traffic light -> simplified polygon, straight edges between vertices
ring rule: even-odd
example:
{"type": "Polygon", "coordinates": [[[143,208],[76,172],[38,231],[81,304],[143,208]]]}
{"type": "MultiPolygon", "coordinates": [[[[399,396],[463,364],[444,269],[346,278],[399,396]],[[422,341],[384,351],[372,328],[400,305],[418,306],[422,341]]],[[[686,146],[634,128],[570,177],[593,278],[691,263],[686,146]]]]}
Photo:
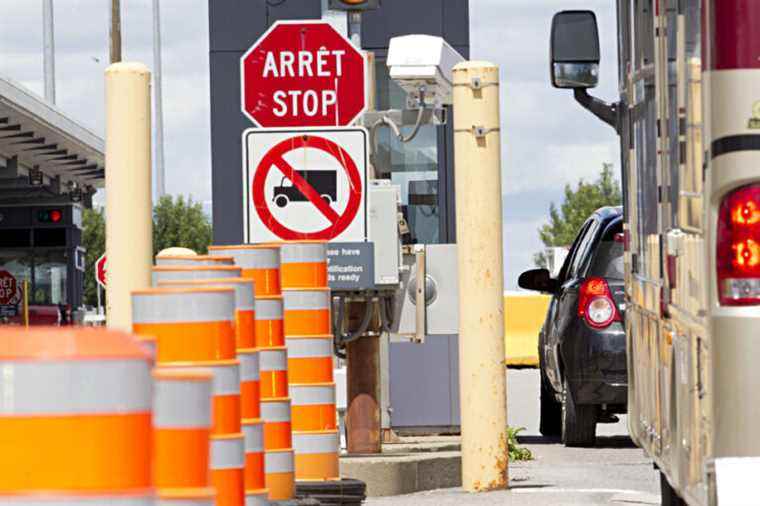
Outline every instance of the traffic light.
{"type": "Polygon", "coordinates": [[[61,222],[63,218],[63,211],[59,209],[47,209],[38,211],[37,216],[37,220],[39,223],[50,224],[57,224],[61,222]]]}
{"type": "Polygon", "coordinates": [[[349,11],[347,10],[356,11],[374,10],[379,7],[379,0],[330,0],[329,5],[329,9],[349,11]]]}

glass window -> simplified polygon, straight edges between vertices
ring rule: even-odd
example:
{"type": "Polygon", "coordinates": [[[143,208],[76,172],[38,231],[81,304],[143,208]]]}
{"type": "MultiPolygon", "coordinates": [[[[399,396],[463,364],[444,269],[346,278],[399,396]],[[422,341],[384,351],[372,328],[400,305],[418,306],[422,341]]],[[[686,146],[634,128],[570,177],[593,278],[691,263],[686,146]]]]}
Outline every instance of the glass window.
{"type": "Polygon", "coordinates": [[[622,221],[619,224],[611,228],[606,231],[596,250],[588,275],[593,276],[600,276],[609,279],[624,280],[624,246],[622,240],[616,239],[616,236],[622,232],[622,221]]]}
{"type": "Polygon", "coordinates": [[[43,305],[56,305],[66,303],[67,299],[66,287],[67,273],[67,257],[64,251],[56,250],[47,252],[39,253],[35,254],[34,277],[34,287],[32,293],[32,304],[43,305]]]}

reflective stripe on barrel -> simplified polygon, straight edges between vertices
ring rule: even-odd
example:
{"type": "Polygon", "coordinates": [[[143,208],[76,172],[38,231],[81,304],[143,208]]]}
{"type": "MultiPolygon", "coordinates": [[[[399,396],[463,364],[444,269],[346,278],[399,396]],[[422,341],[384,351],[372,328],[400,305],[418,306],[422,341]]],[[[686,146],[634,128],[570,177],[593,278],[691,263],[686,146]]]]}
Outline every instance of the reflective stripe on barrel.
{"type": "Polygon", "coordinates": [[[183,488],[179,489],[160,489],[156,491],[156,506],[215,506],[215,501],[216,493],[214,489],[210,487],[194,489],[183,488]]]}
{"type": "Polygon", "coordinates": [[[211,426],[212,371],[208,369],[180,368],[159,368],[153,371],[154,380],[153,423],[154,428],[153,465],[155,486],[164,489],[191,488],[203,488],[209,486],[209,441],[211,426]]]}
{"type": "Polygon", "coordinates": [[[339,478],[339,448],[340,444],[337,430],[328,431],[293,432],[293,441],[295,456],[295,475],[297,480],[334,480],[339,478]]]}
{"type": "Polygon", "coordinates": [[[242,426],[245,437],[245,486],[246,490],[257,490],[265,488],[264,445],[264,424],[263,420],[243,420],[242,426]]]}
{"type": "Polygon", "coordinates": [[[288,396],[288,375],[287,348],[283,346],[274,348],[265,348],[259,349],[260,379],[260,384],[261,398],[280,398],[288,396]]]}
{"type": "Polygon", "coordinates": [[[288,375],[290,383],[329,383],[333,381],[333,336],[287,336],[286,340],[288,352],[288,375]]]}
{"type": "Polygon", "coordinates": [[[228,256],[196,255],[197,256],[185,255],[174,255],[170,256],[157,256],[154,263],[158,266],[209,266],[234,265],[234,257],[228,256]]]}
{"type": "Polygon", "coordinates": [[[324,383],[322,384],[290,384],[290,393],[292,400],[292,426],[294,431],[313,431],[332,430],[336,429],[335,383],[324,383]]]}
{"type": "Polygon", "coordinates": [[[223,278],[238,278],[242,276],[242,270],[239,266],[227,265],[215,266],[213,265],[191,266],[157,266],[152,268],[152,282],[154,286],[163,281],[195,280],[199,280],[223,278]]]}
{"type": "Polygon", "coordinates": [[[289,449],[266,451],[265,458],[266,482],[270,500],[284,500],[291,499],[295,493],[294,458],[293,449],[289,449]]]}
{"type": "Polygon", "coordinates": [[[255,306],[254,291],[254,283],[251,279],[239,278],[216,278],[218,279],[199,280],[159,281],[159,287],[178,287],[187,286],[191,287],[208,286],[234,289],[235,293],[235,331],[237,348],[251,348],[255,346],[255,321],[254,310],[255,306]]]}
{"type": "Polygon", "coordinates": [[[78,504],[94,496],[113,496],[114,504],[142,505],[150,490],[152,380],[150,374],[150,357],[129,334],[102,329],[50,328],[29,330],[3,328],[0,352],[0,368],[2,372],[0,406],[0,495],[4,504],[32,504],[40,498],[32,495],[43,492],[57,504],[78,504]]]}
{"type": "Polygon", "coordinates": [[[270,245],[242,245],[238,246],[209,246],[209,254],[213,255],[232,256],[235,260],[235,264],[242,268],[242,276],[256,281],[256,296],[263,296],[280,294],[280,251],[278,246],[270,245]]]}
{"type": "Polygon", "coordinates": [[[217,493],[216,501],[218,506],[243,506],[244,502],[244,434],[228,434],[226,435],[216,435],[212,437],[211,446],[211,472],[212,482],[217,493]]]}
{"type": "Polygon", "coordinates": [[[261,404],[262,418],[265,422],[264,427],[264,444],[266,450],[278,450],[292,448],[291,405],[291,398],[278,398],[276,399],[262,399],[261,404]]]}
{"type": "MultiPolygon", "coordinates": [[[[131,494],[124,496],[109,496],[105,495],[89,494],[82,496],[77,496],[67,495],[63,496],[51,495],[46,494],[43,496],[35,494],[31,495],[16,494],[9,496],[0,495],[0,502],[5,506],[101,506],[105,505],[112,506],[154,506],[154,501],[152,492],[146,491],[145,493],[137,494],[131,494]]],[[[171,506],[185,506],[183,505],[177,505],[173,502],[171,506]]],[[[203,503],[204,506],[209,503],[203,503]]]]}
{"type": "Polygon", "coordinates": [[[245,495],[245,506],[269,506],[270,504],[268,496],[268,489],[261,489],[259,490],[246,490],[245,495]]]}
{"type": "Polygon", "coordinates": [[[238,355],[241,366],[241,416],[245,419],[255,419],[260,417],[260,406],[261,392],[260,387],[259,350],[255,349],[239,349],[238,355]]]}
{"type": "Polygon", "coordinates": [[[263,348],[285,345],[283,314],[283,301],[282,296],[257,296],[255,300],[255,330],[256,348],[263,348]]]}
{"type": "Polygon", "coordinates": [[[296,289],[283,290],[284,314],[284,329],[285,335],[323,335],[331,333],[330,308],[331,291],[327,288],[306,290],[296,289]]]}
{"type": "Polygon", "coordinates": [[[281,283],[283,289],[292,288],[318,288],[327,286],[328,282],[327,273],[327,242],[287,242],[280,245],[281,263],[281,283]]]}
{"type": "Polygon", "coordinates": [[[234,326],[235,296],[233,289],[225,288],[204,287],[206,288],[166,288],[134,291],[132,296],[133,330],[137,334],[155,336],[157,341],[157,362],[161,364],[172,362],[226,360],[235,358],[235,330],[234,326]]]}

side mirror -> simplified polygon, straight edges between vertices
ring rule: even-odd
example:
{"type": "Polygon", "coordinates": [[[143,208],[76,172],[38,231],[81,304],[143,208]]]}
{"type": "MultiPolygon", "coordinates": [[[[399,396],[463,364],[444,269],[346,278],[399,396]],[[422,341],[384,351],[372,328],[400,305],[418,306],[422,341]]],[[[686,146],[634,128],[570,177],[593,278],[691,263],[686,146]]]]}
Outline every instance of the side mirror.
{"type": "Polygon", "coordinates": [[[592,88],[597,85],[600,59],[600,51],[598,29],[595,13],[587,10],[561,11],[553,17],[551,31],[551,74],[553,86],[559,88],[592,88]]]}
{"type": "Polygon", "coordinates": [[[551,278],[550,272],[546,269],[536,269],[523,272],[519,277],[518,284],[521,288],[542,292],[555,293],[560,285],[556,279],[551,278]]]}

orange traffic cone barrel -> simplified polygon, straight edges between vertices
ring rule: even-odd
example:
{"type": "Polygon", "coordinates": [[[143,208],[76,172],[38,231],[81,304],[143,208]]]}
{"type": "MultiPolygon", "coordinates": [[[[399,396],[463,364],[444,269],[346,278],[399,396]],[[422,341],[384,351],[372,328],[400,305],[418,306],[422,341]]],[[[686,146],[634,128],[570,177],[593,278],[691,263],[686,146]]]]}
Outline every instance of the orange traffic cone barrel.
{"type": "Polygon", "coordinates": [[[288,396],[288,373],[287,350],[285,346],[271,348],[263,348],[259,349],[260,382],[261,398],[280,398],[288,396]]]}
{"type": "Polygon", "coordinates": [[[245,489],[251,491],[265,489],[264,445],[264,421],[260,420],[242,420],[243,430],[245,438],[245,489]]]}
{"type": "Polygon", "coordinates": [[[256,282],[256,296],[278,295],[281,291],[280,276],[280,250],[278,245],[240,245],[238,246],[209,246],[210,255],[232,256],[235,260],[235,264],[243,269],[243,277],[250,278],[256,282]]]}
{"type": "Polygon", "coordinates": [[[155,506],[215,506],[215,502],[216,492],[212,487],[198,489],[160,489],[156,491],[155,506]]]}
{"type": "Polygon", "coordinates": [[[137,334],[154,336],[157,340],[157,355],[156,360],[158,364],[193,361],[225,360],[234,359],[236,355],[234,319],[235,307],[235,293],[233,289],[212,287],[194,288],[183,287],[140,290],[132,292],[133,331],[137,334]]]}
{"type": "Polygon", "coordinates": [[[286,341],[288,352],[288,375],[290,383],[306,384],[311,383],[330,383],[334,381],[333,370],[333,338],[330,334],[322,336],[287,336],[286,341]]]}
{"type": "Polygon", "coordinates": [[[244,438],[243,434],[212,435],[211,446],[211,477],[213,485],[217,492],[216,501],[217,506],[244,506],[244,438]]]}
{"type": "Polygon", "coordinates": [[[292,448],[291,398],[276,398],[274,399],[262,399],[261,404],[262,418],[264,421],[264,442],[265,450],[280,450],[292,448]]]}
{"type": "Polygon", "coordinates": [[[285,335],[323,335],[331,333],[330,303],[331,299],[331,293],[329,288],[313,288],[309,289],[288,289],[283,291],[284,317],[284,327],[285,335]]]}
{"type": "Polygon", "coordinates": [[[240,362],[241,386],[240,385],[241,397],[241,414],[243,419],[256,419],[260,417],[260,403],[261,395],[260,384],[259,353],[259,349],[240,349],[238,352],[238,358],[240,362]]]}
{"type": "Polygon", "coordinates": [[[254,284],[252,280],[244,278],[215,278],[217,279],[199,280],[162,281],[158,283],[159,287],[200,287],[207,286],[229,288],[235,290],[235,325],[236,345],[237,349],[246,348],[251,348],[255,346],[255,315],[254,284]]]}
{"type": "Polygon", "coordinates": [[[280,244],[281,266],[281,283],[283,289],[292,288],[320,288],[328,285],[327,270],[327,243],[321,241],[289,242],[280,244]]]}
{"type": "Polygon", "coordinates": [[[294,454],[292,449],[284,449],[282,450],[267,450],[265,456],[266,482],[270,500],[285,500],[293,498],[295,493],[294,458],[294,454]]]}
{"type": "Polygon", "coordinates": [[[290,391],[292,398],[292,427],[294,431],[320,431],[336,429],[336,396],[334,383],[324,383],[320,384],[290,384],[290,391]]]}
{"type": "Polygon", "coordinates": [[[330,480],[339,480],[339,451],[340,443],[337,429],[328,431],[298,432],[293,432],[293,440],[295,456],[295,476],[297,481],[330,480]]]}
{"type": "Polygon", "coordinates": [[[153,371],[154,382],[153,419],[154,434],[153,459],[154,485],[160,489],[200,489],[210,486],[209,477],[209,441],[211,429],[211,402],[213,373],[210,369],[176,368],[158,368],[153,371]]]}
{"type": "Polygon", "coordinates": [[[44,505],[102,504],[132,506],[149,506],[153,504],[151,468],[151,419],[152,385],[150,357],[131,335],[103,329],[69,327],[41,328],[32,330],[3,327],[0,331],[0,368],[3,372],[0,410],[0,502],[7,504],[39,504],[44,494],[44,505]]]}
{"type": "Polygon", "coordinates": [[[263,348],[281,346],[285,346],[285,339],[283,317],[283,298],[279,295],[274,296],[257,296],[255,300],[255,339],[257,348],[263,348]]]}
{"type": "Polygon", "coordinates": [[[152,282],[155,287],[162,281],[197,280],[224,278],[240,278],[242,271],[239,267],[232,265],[165,265],[163,266],[157,266],[152,268],[152,282]]]}
{"type": "Polygon", "coordinates": [[[166,256],[157,256],[154,263],[158,266],[211,266],[234,265],[234,258],[230,256],[194,255],[170,255],[166,256]]]}
{"type": "Polygon", "coordinates": [[[270,506],[269,498],[268,489],[260,489],[258,490],[246,490],[245,495],[245,506],[270,506]]]}

